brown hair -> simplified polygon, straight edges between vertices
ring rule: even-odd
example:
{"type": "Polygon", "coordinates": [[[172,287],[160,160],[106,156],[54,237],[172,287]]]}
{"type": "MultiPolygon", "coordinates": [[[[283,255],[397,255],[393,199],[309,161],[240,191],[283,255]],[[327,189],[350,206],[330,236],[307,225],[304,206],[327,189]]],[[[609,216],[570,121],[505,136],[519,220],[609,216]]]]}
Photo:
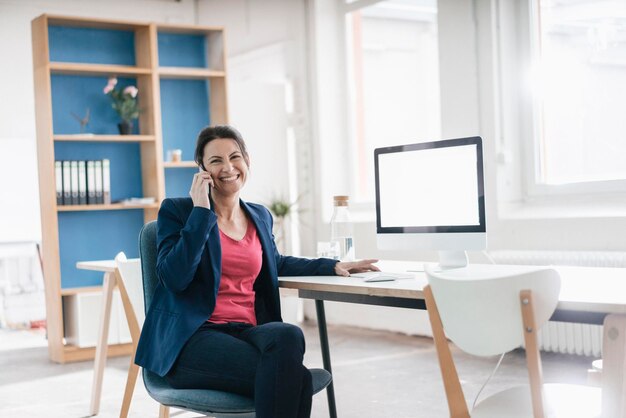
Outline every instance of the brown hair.
{"type": "Polygon", "coordinates": [[[203,169],[205,169],[203,161],[204,147],[210,142],[216,139],[231,139],[235,141],[239,147],[242,154],[247,165],[249,165],[249,156],[245,142],[240,132],[232,126],[224,125],[219,125],[217,126],[209,126],[202,129],[198,135],[194,156],[195,162],[203,169]]]}

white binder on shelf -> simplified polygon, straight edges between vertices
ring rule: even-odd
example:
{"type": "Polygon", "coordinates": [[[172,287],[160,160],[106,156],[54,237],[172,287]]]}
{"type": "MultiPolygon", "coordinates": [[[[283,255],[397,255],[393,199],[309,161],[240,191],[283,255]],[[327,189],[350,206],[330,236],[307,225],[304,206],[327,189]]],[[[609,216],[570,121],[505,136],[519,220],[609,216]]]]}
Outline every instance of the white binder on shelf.
{"type": "Polygon", "coordinates": [[[95,168],[95,186],[96,204],[104,204],[103,195],[103,191],[102,160],[97,160],[94,162],[95,168]]]}
{"type": "Polygon", "coordinates": [[[80,205],[87,205],[87,193],[86,166],[85,161],[78,161],[78,200],[80,205]]]}
{"type": "Polygon", "coordinates": [[[110,163],[109,159],[102,159],[102,167],[103,189],[103,204],[111,204],[110,176],[110,163]]]}
{"type": "Polygon", "coordinates": [[[71,205],[71,178],[70,165],[70,161],[64,160],[66,161],[62,161],[62,167],[63,189],[63,205],[71,205]]]}
{"type": "Polygon", "coordinates": [[[86,161],[87,179],[87,204],[96,204],[95,181],[95,161],[91,160],[86,161]]]}
{"type": "Polygon", "coordinates": [[[57,205],[63,205],[63,178],[62,161],[55,161],[55,174],[56,196],[56,201],[57,205]]]}
{"type": "Polygon", "coordinates": [[[71,204],[75,205],[79,205],[79,188],[78,183],[79,185],[78,172],[78,161],[72,160],[74,161],[70,161],[71,181],[71,204]]]}

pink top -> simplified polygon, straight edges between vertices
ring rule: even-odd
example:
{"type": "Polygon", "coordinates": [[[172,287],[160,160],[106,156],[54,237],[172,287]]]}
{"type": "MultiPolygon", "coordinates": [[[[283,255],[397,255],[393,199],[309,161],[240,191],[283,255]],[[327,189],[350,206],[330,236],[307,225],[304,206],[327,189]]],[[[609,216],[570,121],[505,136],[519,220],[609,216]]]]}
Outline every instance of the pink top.
{"type": "Polygon", "coordinates": [[[256,229],[251,221],[249,221],[245,236],[239,241],[232,239],[220,230],[220,238],[222,253],[222,274],[215,308],[208,322],[215,323],[241,322],[256,325],[254,283],[261,269],[262,263],[262,248],[258,238],[256,229]]]}

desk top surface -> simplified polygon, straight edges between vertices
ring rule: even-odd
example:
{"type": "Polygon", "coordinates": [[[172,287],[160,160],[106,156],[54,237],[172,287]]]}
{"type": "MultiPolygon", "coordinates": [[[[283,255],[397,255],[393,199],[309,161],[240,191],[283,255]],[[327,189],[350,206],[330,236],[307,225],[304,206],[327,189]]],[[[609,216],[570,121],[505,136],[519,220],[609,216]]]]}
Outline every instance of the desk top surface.
{"type": "Polygon", "coordinates": [[[105,272],[112,272],[116,269],[116,264],[115,260],[112,259],[108,260],[86,261],[80,261],[76,263],[76,268],[84,270],[98,271],[105,272]]]}
{"type": "MultiPolygon", "coordinates": [[[[557,309],[588,312],[617,313],[626,313],[626,268],[617,268],[553,266],[561,276],[562,286],[557,309]]],[[[280,286],[286,288],[386,297],[410,298],[423,299],[423,289],[427,282],[422,263],[399,261],[379,261],[378,265],[384,272],[412,272],[416,277],[412,279],[400,279],[392,281],[367,283],[361,278],[333,276],[313,276],[279,277],[280,286]]],[[[112,272],[115,268],[115,260],[77,262],[77,268],[81,269],[106,272],[112,272]]],[[[517,266],[523,269],[534,268],[531,266],[517,266]]],[[[498,266],[504,268],[515,268],[515,266],[498,266]]]]}

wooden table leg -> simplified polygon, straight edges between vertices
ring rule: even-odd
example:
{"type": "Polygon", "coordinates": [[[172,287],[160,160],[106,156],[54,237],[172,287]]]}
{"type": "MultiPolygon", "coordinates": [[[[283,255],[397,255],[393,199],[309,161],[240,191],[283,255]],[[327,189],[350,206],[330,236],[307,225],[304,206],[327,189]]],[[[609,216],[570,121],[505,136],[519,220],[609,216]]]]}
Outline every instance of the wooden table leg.
{"type": "Polygon", "coordinates": [[[124,309],[127,322],[131,336],[133,347],[132,353],[130,357],[130,362],[122,406],[119,418],[127,418],[139,370],[139,366],[134,363],[138,342],[140,335],[140,327],[133,309],[132,303],[129,296],[123,280],[118,269],[116,269],[115,274],[117,284],[124,309]]]}
{"type": "Polygon", "coordinates": [[[626,386],[625,382],[626,362],[626,315],[614,314],[606,315],[604,322],[602,384],[602,418],[608,418],[612,417],[621,418],[626,418],[626,386]]]}
{"type": "Polygon", "coordinates": [[[99,412],[102,389],[102,382],[104,369],[106,364],[108,344],[108,338],[110,321],[113,290],[116,284],[116,279],[114,274],[108,272],[104,274],[103,285],[103,296],[101,310],[99,334],[98,337],[94,362],[94,372],[90,410],[90,415],[97,415],[99,412]]]}

